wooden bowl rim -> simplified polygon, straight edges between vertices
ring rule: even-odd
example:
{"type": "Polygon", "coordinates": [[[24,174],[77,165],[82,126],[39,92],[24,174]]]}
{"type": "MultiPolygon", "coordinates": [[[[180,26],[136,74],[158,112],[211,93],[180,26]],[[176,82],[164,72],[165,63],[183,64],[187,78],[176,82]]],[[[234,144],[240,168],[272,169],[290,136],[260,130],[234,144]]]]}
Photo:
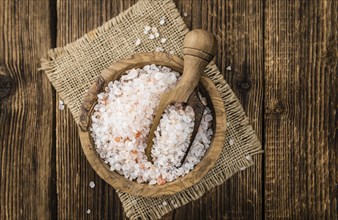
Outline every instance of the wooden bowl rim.
{"type": "Polygon", "coordinates": [[[131,181],[114,171],[110,171],[108,166],[99,156],[92,141],[89,128],[91,119],[91,112],[93,107],[97,101],[97,94],[102,91],[109,82],[115,80],[129,69],[141,67],[151,64],[167,66],[182,74],[183,68],[183,61],[180,57],[166,53],[154,52],[139,53],[125,59],[115,62],[101,73],[85,95],[81,108],[81,113],[80,117],[79,130],[81,145],[87,159],[92,167],[98,175],[114,188],[123,192],[137,196],[150,197],[157,197],[165,195],[171,195],[182,191],[192,186],[201,180],[215,164],[221,152],[224,145],[226,126],[226,115],[223,101],[219,92],[213,82],[206,76],[202,76],[200,82],[208,92],[214,109],[215,117],[213,120],[216,120],[214,134],[213,138],[207,151],[200,162],[185,176],[163,185],[150,185],[146,183],[139,184],[135,181],[131,181]]]}

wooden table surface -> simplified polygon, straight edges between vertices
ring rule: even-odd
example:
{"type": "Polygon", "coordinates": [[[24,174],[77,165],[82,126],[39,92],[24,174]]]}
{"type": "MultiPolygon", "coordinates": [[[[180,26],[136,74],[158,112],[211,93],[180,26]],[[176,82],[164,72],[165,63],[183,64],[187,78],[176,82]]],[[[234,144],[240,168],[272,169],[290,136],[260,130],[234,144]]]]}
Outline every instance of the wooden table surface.
{"type": "MultiPolygon", "coordinates": [[[[212,190],[199,199],[166,215],[164,219],[338,219],[337,135],[338,117],[336,112],[338,103],[337,93],[338,29],[337,21],[338,1],[330,0],[175,0],[180,13],[188,13],[184,20],[189,28],[202,28],[210,30],[221,39],[216,62],[243,105],[248,116],[263,145],[265,153],[254,158],[255,166],[237,174],[224,184],[212,190]]],[[[136,0],[0,0],[0,197],[0,219],[125,219],[121,204],[114,190],[98,177],[91,168],[82,152],[75,123],[67,107],[63,112],[58,109],[59,97],[45,75],[39,69],[41,57],[46,57],[48,48],[65,46],[134,4],[136,0]],[[87,185],[93,180],[97,185],[93,190],[87,185]],[[90,214],[86,213],[87,209],[91,210],[90,214]]]]}

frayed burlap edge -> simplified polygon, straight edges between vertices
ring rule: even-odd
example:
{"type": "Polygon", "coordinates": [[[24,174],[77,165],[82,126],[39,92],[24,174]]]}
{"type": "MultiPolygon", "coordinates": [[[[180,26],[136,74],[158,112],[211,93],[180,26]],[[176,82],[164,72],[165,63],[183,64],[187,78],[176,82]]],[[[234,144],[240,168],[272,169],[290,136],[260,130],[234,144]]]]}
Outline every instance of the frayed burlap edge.
{"type": "MultiPolygon", "coordinates": [[[[118,195],[121,200],[126,216],[132,219],[142,218],[143,219],[154,219],[159,218],[173,210],[201,197],[206,192],[214,187],[222,184],[230,177],[239,171],[250,167],[253,163],[251,156],[262,152],[260,143],[252,128],[249,124],[249,122],[240,103],[216,66],[212,64],[208,66],[205,72],[215,84],[220,92],[226,108],[227,113],[234,111],[236,112],[236,135],[240,137],[243,143],[240,147],[246,150],[246,155],[232,163],[223,160],[221,156],[212,169],[200,182],[186,190],[171,196],[165,196],[157,198],[146,198],[133,196],[119,191],[117,191],[118,195]],[[167,205],[162,205],[163,201],[169,201],[167,205]]],[[[72,94],[66,93],[59,81],[59,76],[55,73],[56,69],[55,61],[58,57],[70,53],[75,50],[80,50],[82,45],[90,42],[102,33],[127,19],[133,15],[133,11],[145,7],[144,2],[150,2],[153,0],[141,0],[130,8],[111,20],[107,22],[102,26],[86,34],[81,38],[74,42],[69,44],[62,48],[57,48],[53,49],[48,52],[49,59],[41,59],[41,69],[44,70],[50,80],[70,110],[77,123],[79,122],[79,106],[70,101],[72,94]]],[[[171,0],[165,0],[161,2],[163,6],[172,16],[175,20],[176,24],[183,37],[188,31],[188,30],[175,5],[171,0]]],[[[226,154],[226,148],[224,148],[221,154],[226,154]]],[[[182,56],[182,52],[177,54],[182,56]]]]}

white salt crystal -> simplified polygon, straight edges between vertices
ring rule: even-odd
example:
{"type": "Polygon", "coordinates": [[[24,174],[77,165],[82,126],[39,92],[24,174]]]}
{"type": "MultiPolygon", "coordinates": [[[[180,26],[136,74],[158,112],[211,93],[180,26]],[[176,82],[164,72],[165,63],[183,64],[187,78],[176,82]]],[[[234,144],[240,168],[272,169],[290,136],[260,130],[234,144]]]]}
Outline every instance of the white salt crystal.
{"type": "Polygon", "coordinates": [[[165,23],[165,17],[162,17],[160,20],[159,24],[162,25],[166,24],[165,23]]]}
{"type": "Polygon", "coordinates": [[[154,33],[155,38],[157,38],[161,35],[157,32],[154,33]]]}
{"type": "Polygon", "coordinates": [[[89,214],[91,213],[91,210],[89,209],[87,209],[86,213],[89,214]]]}
{"type": "Polygon", "coordinates": [[[167,201],[163,201],[162,205],[165,206],[169,203],[165,202],[167,201]]]}
{"type": "Polygon", "coordinates": [[[136,47],[137,46],[141,44],[141,40],[138,38],[135,42],[136,47]]]}
{"type": "Polygon", "coordinates": [[[149,185],[154,185],[158,182],[155,180],[151,180],[149,183],[149,185]]]}
{"type": "Polygon", "coordinates": [[[188,15],[187,11],[186,13],[185,11],[183,14],[184,17],[187,17],[188,15]]]}
{"type": "Polygon", "coordinates": [[[149,37],[149,39],[154,39],[155,38],[154,34],[150,34],[149,37]]]}
{"type": "Polygon", "coordinates": [[[226,69],[226,70],[231,71],[231,66],[228,66],[226,69]]]}
{"type": "Polygon", "coordinates": [[[165,50],[161,47],[156,47],[155,50],[157,52],[163,52],[165,50]]]}
{"type": "Polygon", "coordinates": [[[65,108],[63,104],[59,104],[58,108],[60,109],[58,110],[64,110],[64,108],[65,108]]]}
{"type": "Polygon", "coordinates": [[[90,188],[95,188],[95,184],[92,180],[89,184],[90,188]]]}
{"type": "Polygon", "coordinates": [[[150,31],[151,29],[151,27],[147,25],[147,26],[144,27],[145,32],[146,31],[150,31]]]}
{"type": "Polygon", "coordinates": [[[166,41],[166,38],[161,38],[160,42],[163,43],[167,42],[166,41]]]}
{"type": "Polygon", "coordinates": [[[234,140],[230,139],[229,141],[229,145],[232,146],[234,144],[234,140]]]}
{"type": "Polygon", "coordinates": [[[59,102],[58,109],[60,110],[64,110],[64,104],[63,100],[60,99],[59,102]]]}

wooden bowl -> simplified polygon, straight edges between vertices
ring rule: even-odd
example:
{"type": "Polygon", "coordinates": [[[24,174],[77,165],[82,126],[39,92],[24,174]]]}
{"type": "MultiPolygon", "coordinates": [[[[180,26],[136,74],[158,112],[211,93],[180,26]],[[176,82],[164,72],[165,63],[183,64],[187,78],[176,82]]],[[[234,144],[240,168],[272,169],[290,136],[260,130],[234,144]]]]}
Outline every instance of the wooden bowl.
{"type": "Polygon", "coordinates": [[[146,65],[151,64],[167,66],[180,73],[183,71],[183,60],[179,57],[164,53],[154,52],[149,53],[144,53],[136,54],[129,58],[116,62],[102,72],[91,86],[85,96],[82,104],[79,128],[79,134],[83,150],[89,162],[97,174],[109,184],[116,189],[133,195],[147,197],[156,197],[164,195],[171,195],[184,190],[192,186],[202,179],[213,166],[218,158],[224,145],[226,126],[226,117],[224,105],[219,92],[213,82],[206,76],[201,76],[200,85],[201,91],[208,101],[208,106],[212,109],[213,121],[212,127],[214,132],[210,146],[201,161],[185,176],[163,185],[150,185],[146,183],[139,184],[135,181],[131,181],[114,171],[110,171],[109,167],[100,157],[95,148],[90,132],[89,128],[91,124],[91,116],[93,112],[93,108],[97,102],[97,94],[103,91],[109,82],[117,79],[128,70],[135,68],[141,68],[146,65]]]}

